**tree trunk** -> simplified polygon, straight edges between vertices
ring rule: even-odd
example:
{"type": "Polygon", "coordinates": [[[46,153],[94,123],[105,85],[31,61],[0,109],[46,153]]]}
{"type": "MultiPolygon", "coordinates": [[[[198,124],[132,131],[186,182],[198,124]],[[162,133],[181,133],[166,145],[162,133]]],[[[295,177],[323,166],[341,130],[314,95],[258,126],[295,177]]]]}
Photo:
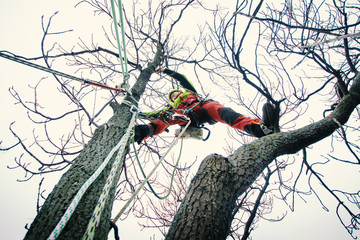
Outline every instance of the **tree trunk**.
{"type": "MultiPolygon", "coordinates": [[[[46,239],[54,229],[76,194],[84,183],[98,168],[112,149],[118,143],[128,127],[131,118],[130,107],[124,104],[119,105],[113,104],[114,114],[108,122],[108,127],[102,126],[96,129],[93,137],[78,156],[74,160],[68,171],[63,175],[46,200],[39,213],[31,225],[24,239],[29,240],[37,240],[46,239]]],[[[101,194],[107,178],[111,170],[112,163],[115,159],[116,153],[107,166],[92,185],[88,189],[82,198],[72,216],[59,236],[58,240],[82,239],[90,219],[101,194]]],[[[113,204],[116,184],[120,176],[120,167],[110,189],[109,196],[101,215],[100,221],[95,230],[95,239],[106,239],[110,228],[111,211],[113,204]]],[[[137,106],[137,102],[144,91],[147,83],[156,66],[160,65],[161,49],[159,47],[153,62],[151,62],[147,68],[143,69],[132,89],[132,96],[127,96],[126,100],[137,106]]]]}
{"type": "MultiPolygon", "coordinates": [[[[112,125],[107,129],[103,126],[98,128],[95,132],[93,137],[85,147],[78,157],[76,157],[68,171],[62,176],[60,180],[46,200],[39,213],[33,222],[24,239],[46,239],[55,227],[78,191],[85,181],[92,175],[105,159],[107,155],[115,145],[119,142],[127,127],[130,117],[129,107],[125,106],[120,106],[124,113],[120,116],[116,116],[116,126],[112,125]]],[[[81,239],[85,232],[89,221],[105,184],[107,177],[111,171],[111,167],[116,155],[115,153],[113,158],[92,185],[88,189],[82,198],[72,216],[61,233],[58,239],[81,239]]],[[[116,184],[111,185],[110,193],[101,216],[101,220],[95,234],[97,239],[105,239],[109,230],[110,216],[116,184]]],[[[119,176],[119,170],[116,174],[115,183],[119,176]]]]}
{"type": "Polygon", "coordinates": [[[230,230],[236,199],[247,190],[261,173],[276,157],[287,154],[292,154],[332,134],[341,125],[346,123],[352,112],[360,102],[360,74],[358,74],[350,90],[350,93],[343,98],[330,116],[325,118],[320,121],[294,131],[286,133],[276,133],[262,138],[241,147],[235,151],[232,155],[227,158],[217,155],[210,155],[203,161],[196,175],[192,181],[187,192],[171,225],[165,239],[170,240],[192,239],[203,240],[215,240],[226,239],[230,230]]]}

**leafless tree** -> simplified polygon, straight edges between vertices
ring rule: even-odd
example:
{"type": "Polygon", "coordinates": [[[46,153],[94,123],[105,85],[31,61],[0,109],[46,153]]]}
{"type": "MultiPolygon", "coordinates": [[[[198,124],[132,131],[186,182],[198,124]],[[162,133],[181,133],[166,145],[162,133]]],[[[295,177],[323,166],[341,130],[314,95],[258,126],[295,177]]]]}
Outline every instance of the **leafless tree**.
{"type": "MultiPolygon", "coordinates": [[[[260,101],[270,101],[278,107],[282,106],[280,116],[283,121],[282,130],[295,129],[297,122],[301,121],[301,117],[309,108],[307,103],[313,98],[324,99],[325,105],[317,105],[317,110],[325,116],[332,118],[331,113],[345,96],[349,94],[349,89],[358,74],[358,27],[359,23],[358,14],[359,7],[357,2],[349,1],[318,2],[294,1],[279,2],[268,5],[263,1],[258,1],[257,5],[243,1],[238,1],[233,15],[225,16],[219,16],[211,27],[214,38],[213,45],[219,49],[218,54],[215,58],[221,59],[223,66],[228,66],[237,71],[241,76],[241,80],[237,83],[224,81],[218,84],[223,86],[228,84],[240,88],[234,92],[240,92],[240,104],[257,109],[260,101]],[[244,83],[249,85],[259,93],[256,100],[248,100],[240,90],[244,83]],[[249,62],[248,58],[254,58],[256,62],[249,62]]],[[[304,155],[303,164],[292,182],[292,186],[284,183],[280,170],[279,175],[280,184],[279,189],[284,200],[293,204],[294,194],[307,195],[313,193],[317,196],[324,209],[328,209],[318,193],[319,189],[313,187],[314,177],[339,202],[336,211],[341,222],[352,236],[358,228],[357,190],[350,192],[335,189],[325,180],[326,174],[315,171],[312,165],[323,164],[336,160],[351,165],[358,165],[358,146],[355,141],[358,128],[356,122],[350,121],[345,125],[335,120],[340,127],[336,134],[332,135],[335,140],[345,144],[353,160],[338,158],[329,154],[325,162],[314,161],[311,166],[304,148],[304,155]],[[309,190],[299,191],[298,184],[299,179],[305,177],[307,172],[312,173],[308,175],[309,190]]],[[[339,154],[343,154],[342,148],[337,146],[335,150],[339,148],[339,154]]],[[[355,113],[353,117],[357,119],[359,115],[355,113]]]]}
{"type": "MultiPolygon", "coordinates": [[[[237,1],[234,11],[227,14],[219,9],[210,9],[200,1],[149,1],[147,7],[136,1],[125,7],[126,39],[131,88],[130,92],[113,92],[88,85],[74,86],[74,82],[54,75],[60,98],[67,103],[67,110],[51,112],[40,100],[41,88],[45,83],[44,79],[33,87],[34,98],[26,101],[16,89],[10,89],[11,94],[28,112],[29,119],[35,124],[44,128],[41,138],[38,130],[34,130],[32,143],[26,142],[11,124],[10,130],[19,141],[6,150],[17,150],[20,146],[25,154],[15,159],[16,166],[25,169],[27,179],[36,174],[67,170],[42,207],[30,228],[25,239],[42,239],[48,237],[74,196],[124,134],[130,119],[129,106],[119,101],[124,99],[146,111],[163,107],[167,92],[177,84],[170,79],[152,76],[157,66],[165,66],[176,69],[191,65],[192,73],[205,96],[208,88],[202,84],[204,73],[221,89],[226,89],[230,101],[245,107],[249,112],[260,117],[261,104],[267,101],[274,104],[278,112],[276,133],[256,140],[235,132],[230,133],[243,145],[239,147],[228,146],[229,157],[213,154],[205,158],[194,177],[188,170],[194,159],[176,169],[174,189],[164,203],[154,200],[149,189],[145,189],[148,201],[136,198],[132,206],[138,217],[147,218],[150,223],[143,226],[158,227],[167,239],[247,239],[253,230],[253,225],[271,211],[274,196],[280,195],[284,201],[294,201],[294,195],[318,194],[313,185],[314,178],[338,201],[337,214],[351,235],[359,226],[358,204],[358,191],[352,192],[332,188],[314,167],[320,161],[308,159],[307,147],[329,136],[336,142],[344,143],[356,161],[328,154],[327,160],[358,166],[357,124],[352,118],[358,118],[357,109],[360,99],[360,79],[357,69],[359,52],[357,33],[359,7],[350,1],[324,2],[318,5],[304,1],[279,3],[270,6],[261,1],[256,2],[237,1]],[[183,40],[175,31],[192,7],[214,14],[213,24],[200,26],[193,42],[183,40]],[[308,124],[302,119],[312,99],[322,97],[328,104],[320,107],[323,118],[308,124]],[[60,126],[58,122],[72,118],[71,128],[59,139],[54,139],[50,130],[60,126]],[[287,168],[295,162],[303,162],[292,178],[287,178],[287,168]],[[308,189],[303,191],[298,189],[298,179],[308,177],[308,189]],[[110,104],[114,113],[107,119],[105,114],[110,104]],[[291,155],[301,151],[302,158],[291,159],[291,155]],[[40,154],[51,155],[50,159],[40,154]],[[34,168],[31,162],[38,163],[34,168]]],[[[65,63],[83,77],[95,76],[108,86],[121,84],[115,33],[110,26],[113,17],[109,3],[105,1],[85,0],[79,5],[91,6],[95,13],[109,18],[109,26],[103,27],[108,46],[100,46],[95,40],[89,41],[81,39],[76,48],[66,49],[48,38],[69,32],[52,32],[51,25],[56,19],[55,15],[43,22],[42,57],[28,58],[16,56],[27,61],[44,60],[47,67],[56,69],[65,63]]],[[[132,147],[122,168],[116,174],[116,183],[112,186],[110,196],[102,213],[100,223],[95,231],[96,239],[105,239],[109,231],[110,213],[114,200],[128,201],[143,177],[135,166],[136,158],[132,147]]],[[[109,173],[112,161],[87,192],[60,236],[61,239],[77,239],[82,237],[109,173]]],[[[166,136],[148,140],[135,148],[145,169],[150,169],[163,154],[170,141],[166,136]]],[[[164,175],[154,177],[150,183],[161,193],[167,193],[169,181],[158,180],[162,177],[170,178],[174,162],[164,162],[164,175]]]]}

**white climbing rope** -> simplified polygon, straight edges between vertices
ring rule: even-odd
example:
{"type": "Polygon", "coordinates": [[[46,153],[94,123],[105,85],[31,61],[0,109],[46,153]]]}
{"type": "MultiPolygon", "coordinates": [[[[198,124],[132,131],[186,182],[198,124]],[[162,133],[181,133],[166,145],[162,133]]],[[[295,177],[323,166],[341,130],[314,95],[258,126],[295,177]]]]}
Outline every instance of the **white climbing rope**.
{"type": "MultiPolygon", "coordinates": [[[[131,136],[131,131],[134,127],[136,118],[136,114],[133,114],[129,127],[123,138],[125,138],[125,142],[121,145],[119,152],[112,166],[111,171],[107,179],[101,195],[95,208],[92,216],[88,224],[87,229],[83,237],[83,240],[90,240],[94,239],[95,231],[96,226],[98,226],[102,212],[109,194],[110,190],[111,187],[115,178],[116,173],[123,163],[124,159],[125,151],[126,144],[131,136]]],[[[134,113],[136,113],[135,110],[134,113]]]]}
{"type": "Polygon", "coordinates": [[[82,186],[72,201],[56,226],[52,232],[47,239],[49,240],[53,240],[57,239],[63,229],[69,220],[76,208],[81,199],[88,188],[97,178],[110,161],[116,151],[120,150],[119,151],[115,160],[114,163],[120,161],[117,159],[123,159],[121,157],[124,153],[125,147],[131,136],[132,129],[135,125],[136,115],[137,117],[137,111],[135,107],[133,107],[129,110],[132,112],[132,117],[129,125],[125,133],[119,142],[109,153],[102,164],[99,167],[93,174],[82,186]]]}

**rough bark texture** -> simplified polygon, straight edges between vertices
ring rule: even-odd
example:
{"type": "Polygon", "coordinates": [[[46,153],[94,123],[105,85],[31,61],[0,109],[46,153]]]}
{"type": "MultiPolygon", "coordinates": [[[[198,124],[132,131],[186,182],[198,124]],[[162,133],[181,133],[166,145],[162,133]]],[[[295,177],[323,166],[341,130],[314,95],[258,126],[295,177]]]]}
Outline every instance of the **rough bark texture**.
{"type": "MultiPolygon", "coordinates": [[[[92,175],[105,159],[108,154],[114,146],[118,143],[128,127],[131,118],[130,107],[124,104],[119,105],[113,104],[114,114],[108,122],[108,128],[100,127],[96,130],[93,137],[74,161],[68,171],[63,175],[46,200],[39,213],[31,225],[24,239],[29,240],[39,240],[46,239],[55,227],[78,191],[85,181],[92,175]]],[[[116,155],[115,153],[112,159],[101,174],[85,193],[75,211],[63,230],[58,239],[61,240],[81,239],[86,230],[89,221],[103,189],[106,180],[111,170],[111,167],[116,155]]],[[[99,240],[106,239],[110,228],[110,220],[115,191],[115,186],[119,178],[120,169],[116,175],[103,211],[101,215],[100,223],[95,231],[95,239],[99,240]]],[[[135,105],[145,89],[146,85],[155,69],[160,63],[161,49],[159,48],[153,62],[151,62],[147,68],[141,71],[141,73],[132,89],[133,97],[127,96],[126,99],[135,105]]]]}
{"type": "MultiPolygon", "coordinates": [[[[46,239],[55,227],[78,191],[83,184],[93,173],[100,165],[110,151],[119,141],[128,125],[130,115],[128,106],[122,106],[124,113],[121,117],[117,117],[117,126],[114,125],[107,129],[101,127],[96,130],[92,139],[86,146],[79,156],[75,160],[67,172],[62,177],[51,193],[48,197],[34,221],[24,239],[46,239]]],[[[105,184],[106,179],[109,174],[114,157],[95,182],[89,188],[83,197],[69,221],[60,235],[58,239],[81,239],[85,231],[93,211],[105,184]]],[[[105,239],[98,236],[106,236],[109,230],[109,222],[114,193],[115,191],[113,183],[104,211],[101,216],[101,220],[98,228],[96,231],[96,239],[105,239]]]]}
{"type": "Polygon", "coordinates": [[[231,171],[232,166],[225,158],[219,155],[210,155],[204,160],[199,169],[197,174],[192,181],[188,192],[183,200],[182,205],[179,209],[169,232],[167,238],[172,239],[199,239],[198,236],[205,236],[209,239],[226,239],[231,222],[231,213],[237,198],[236,194],[232,190],[235,180],[232,176],[231,171]],[[219,226],[213,229],[212,226],[219,226]]]}
{"type": "Polygon", "coordinates": [[[235,202],[238,197],[246,191],[261,173],[276,157],[287,154],[292,154],[332,134],[339,126],[337,122],[344,124],[348,119],[353,111],[360,102],[360,74],[358,74],[350,90],[349,94],[345,96],[330,116],[300,129],[290,132],[273,134],[262,138],[241,147],[235,151],[232,155],[227,158],[217,155],[208,156],[202,163],[196,175],[192,181],[175,217],[169,229],[166,239],[171,240],[191,239],[206,240],[212,239],[217,240],[224,239],[228,236],[233,218],[233,211],[235,202]]]}

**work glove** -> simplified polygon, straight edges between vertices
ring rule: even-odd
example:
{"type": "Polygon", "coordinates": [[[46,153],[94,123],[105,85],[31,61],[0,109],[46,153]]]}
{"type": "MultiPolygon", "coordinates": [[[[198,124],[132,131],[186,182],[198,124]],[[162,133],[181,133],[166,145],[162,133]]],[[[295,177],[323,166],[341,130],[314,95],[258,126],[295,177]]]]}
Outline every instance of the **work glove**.
{"type": "Polygon", "coordinates": [[[148,126],[144,124],[140,125],[135,126],[135,132],[134,141],[138,143],[139,144],[150,134],[150,130],[148,126]]]}

